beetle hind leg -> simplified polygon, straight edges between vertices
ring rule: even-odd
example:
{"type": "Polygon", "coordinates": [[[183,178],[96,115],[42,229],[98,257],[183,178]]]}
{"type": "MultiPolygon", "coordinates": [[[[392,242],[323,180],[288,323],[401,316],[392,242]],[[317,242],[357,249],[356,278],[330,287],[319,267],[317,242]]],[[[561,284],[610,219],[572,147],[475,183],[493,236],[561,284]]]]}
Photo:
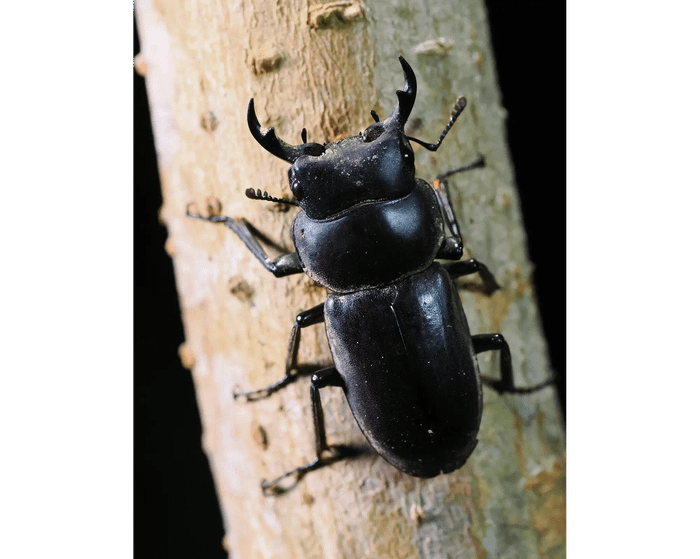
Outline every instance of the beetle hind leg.
{"type": "Polygon", "coordinates": [[[345,458],[357,452],[349,446],[339,445],[329,446],[327,442],[324,416],[319,392],[321,388],[332,386],[343,387],[343,382],[339,372],[333,367],[318,371],[312,375],[310,389],[315,439],[316,458],[310,462],[294,469],[268,482],[263,480],[261,486],[264,494],[281,494],[295,486],[303,477],[307,473],[345,458]],[[294,480],[290,486],[280,486],[281,481],[293,476],[294,480]]]}
{"type": "Polygon", "coordinates": [[[500,363],[501,379],[496,379],[482,376],[481,379],[483,383],[496,391],[500,394],[507,393],[526,394],[534,392],[553,384],[555,380],[553,378],[533,386],[523,388],[515,386],[514,381],[510,349],[504,337],[500,334],[482,334],[472,336],[472,340],[476,354],[485,351],[494,350],[498,350],[500,354],[500,363]]]}

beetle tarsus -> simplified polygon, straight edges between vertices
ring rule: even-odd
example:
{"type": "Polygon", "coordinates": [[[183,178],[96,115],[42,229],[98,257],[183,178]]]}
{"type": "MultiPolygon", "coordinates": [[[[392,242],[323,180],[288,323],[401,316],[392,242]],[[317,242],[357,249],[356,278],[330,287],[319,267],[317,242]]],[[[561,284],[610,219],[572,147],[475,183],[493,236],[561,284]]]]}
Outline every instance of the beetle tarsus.
{"type": "Polygon", "coordinates": [[[271,394],[277,391],[293,381],[298,375],[287,374],[283,379],[269,386],[264,388],[246,392],[233,392],[232,394],[234,401],[240,398],[244,398],[248,403],[269,397],[271,394]]]}
{"type": "Polygon", "coordinates": [[[308,472],[327,466],[354,455],[358,454],[357,450],[348,445],[334,445],[327,448],[322,456],[318,456],[312,461],[304,465],[285,473],[270,481],[262,480],[261,487],[264,495],[280,495],[294,488],[308,472]],[[289,485],[283,486],[279,484],[286,479],[294,476],[294,481],[289,485]]]}
{"type": "Polygon", "coordinates": [[[454,169],[441,174],[436,177],[436,180],[442,182],[446,178],[452,175],[462,172],[485,167],[485,157],[481,154],[479,154],[477,159],[471,163],[465,166],[454,169]]]}
{"type": "Polygon", "coordinates": [[[504,337],[500,334],[479,334],[472,336],[472,341],[476,353],[493,350],[500,352],[500,367],[501,377],[499,380],[481,375],[482,383],[491,388],[500,394],[508,393],[517,394],[529,394],[550,386],[555,382],[556,378],[552,378],[533,386],[527,387],[515,387],[510,349],[504,337]]]}
{"type": "Polygon", "coordinates": [[[545,388],[549,386],[553,386],[556,382],[556,377],[553,377],[545,381],[530,387],[518,387],[510,386],[498,379],[482,376],[482,383],[496,391],[499,394],[530,394],[545,388]]]}

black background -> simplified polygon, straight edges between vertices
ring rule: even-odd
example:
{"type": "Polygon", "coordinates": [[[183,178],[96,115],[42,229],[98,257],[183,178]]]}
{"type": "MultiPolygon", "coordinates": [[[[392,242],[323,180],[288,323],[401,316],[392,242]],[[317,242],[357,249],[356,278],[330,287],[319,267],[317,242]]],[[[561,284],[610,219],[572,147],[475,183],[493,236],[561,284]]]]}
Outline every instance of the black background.
{"type": "MultiPolygon", "coordinates": [[[[221,546],[223,527],[209,467],[201,448],[201,427],[190,373],[182,367],[176,351],[184,339],[171,261],[163,249],[167,233],[157,220],[157,212],[162,202],[144,80],[134,72],[134,143],[135,367],[135,522],[136,556],[226,558],[221,546]]],[[[508,135],[528,238],[528,249],[535,266],[534,281],[553,368],[559,373],[562,408],[565,404],[566,256],[566,146],[565,3],[550,1],[486,0],[503,103],[508,113],[508,135]]],[[[134,55],[139,51],[138,38],[134,27],[134,55]]]]}

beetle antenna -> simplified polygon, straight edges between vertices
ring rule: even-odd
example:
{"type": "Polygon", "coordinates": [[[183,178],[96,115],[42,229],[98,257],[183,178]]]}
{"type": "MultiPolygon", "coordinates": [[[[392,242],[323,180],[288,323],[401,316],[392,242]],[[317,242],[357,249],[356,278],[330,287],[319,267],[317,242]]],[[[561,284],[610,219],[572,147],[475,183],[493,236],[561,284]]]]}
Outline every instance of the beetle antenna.
{"type": "Polygon", "coordinates": [[[301,136],[303,144],[307,143],[307,132],[306,128],[303,128],[301,132],[301,136]]]}
{"type": "Polygon", "coordinates": [[[380,121],[380,119],[377,113],[373,110],[371,110],[370,113],[375,122],[375,123],[380,121]]]}
{"type": "Polygon", "coordinates": [[[460,96],[455,103],[454,107],[453,107],[449,121],[438,140],[435,144],[430,144],[412,137],[406,136],[407,139],[414,142],[431,151],[436,151],[449,131],[452,127],[466,106],[467,102],[466,98],[464,96],[460,96]]]}
{"type": "Polygon", "coordinates": [[[256,190],[252,188],[248,188],[245,192],[246,197],[250,199],[282,203],[287,204],[293,206],[298,206],[298,203],[296,201],[282,198],[273,197],[269,195],[266,190],[263,194],[260,189],[256,190]]]}

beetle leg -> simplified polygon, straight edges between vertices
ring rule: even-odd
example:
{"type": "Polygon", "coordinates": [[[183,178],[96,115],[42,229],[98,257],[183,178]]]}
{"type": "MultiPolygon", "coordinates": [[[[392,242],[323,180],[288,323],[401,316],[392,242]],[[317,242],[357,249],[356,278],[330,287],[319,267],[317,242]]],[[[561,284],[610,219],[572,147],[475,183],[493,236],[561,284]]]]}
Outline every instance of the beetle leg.
{"type": "Polygon", "coordinates": [[[433,189],[440,205],[444,220],[447,226],[448,232],[444,241],[437,254],[437,258],[441,258],[453,260],[458,260],[462,257],[463,249],[463,241],[450,198],[447,177],[454,174],[485,166],[485,159],[481,155],[478,160],[468,165],[442,174],[437,177],[433,183],[433,189]]]}
{"type": "Polygon", "coordinates": [[[350,448],[340,445],[330,448],[327,442],[324,416],[319,392],[321,388],[332,386],[343,387],[343,380],[334,366],[317,371],[311,378],[310,391],[315,438],[316,458],[307,464],[294,469],[268,482],[263,481],[261,486],[264,493],[281,493],[291,488],[289,487],[283,488],[278,486],[281,481],[291,476],[295,477],[294,486],[308,472],[329,464],[346,457],[353,452],[350,448]],[[328,455],[329,450],[333,453],[328,455]]]}
{"type": "Polygon", "coordinates": [[[453,279],[460,276],[478,273],[484,283],[484,291],[487,295],[491,295],[494,291],[500,288],[493,275],[485,265],[475,259],[462,261],[445,263],[443,265],[453,279]]]}
{"type": "Polygon", "coordinates": [[[245,220],[241,218],[234,218],[223,216],[214,215],[206,216],[196,213],[191,212],[188,207],[186,214],[189,217],[215,223],[223,223],[237,235],[242,240],[245,245],[262,264],[269,271],[273,273],[276,277],[280,277],[303,272],[301,262],[296,252],[281,255],[272,261],[260,244],[259,239],[264,240],[264,236],[245,220]]]}
{"type": "Polygon", "coordinates": [[[324,304],[322,303],[312,308],[304,311],[297,315],[291,334],[290,339],[284,377],[279,381],[265,388],[247,392],[233,392],[234,399],[241,397],[246,398],[247,401],[252,401],[264,398],[295,380],[299,375],[292,375],[293,370],[299,372],[300,368],[297,362],[298,351],[301,334],[301,329],[324,321],[324,304]]]}
{"type": "Polygon", "coordinates": [[[483,383],[495,390],[500,394],[507,393],[512,393],[525,394],[534,392],[554,383],[554,378],[534,386],[525,388],[521,388],[515,387],[512,366],[511,356],[509,347],[504,337],[500,334],[480,334],[472,336],[472,340],[476,354],[484,351],[497,350],[500,352],[500,361],[501,379],[495,379],[482,376],[481,378],[483,383]]]}
{"type": "Polygon", "coordinates": [[[318,461],[322,460],[322,452],[330,450],[327,441],[325,427],[325,420],[320,397],[319,389],[330,386],[343,387],[344,383],[339,373],[333,366],[319,371],[313,375],[311,379],[310,392],[312,407],[312,413],[314,420],[315,446],[318,461]]]}

